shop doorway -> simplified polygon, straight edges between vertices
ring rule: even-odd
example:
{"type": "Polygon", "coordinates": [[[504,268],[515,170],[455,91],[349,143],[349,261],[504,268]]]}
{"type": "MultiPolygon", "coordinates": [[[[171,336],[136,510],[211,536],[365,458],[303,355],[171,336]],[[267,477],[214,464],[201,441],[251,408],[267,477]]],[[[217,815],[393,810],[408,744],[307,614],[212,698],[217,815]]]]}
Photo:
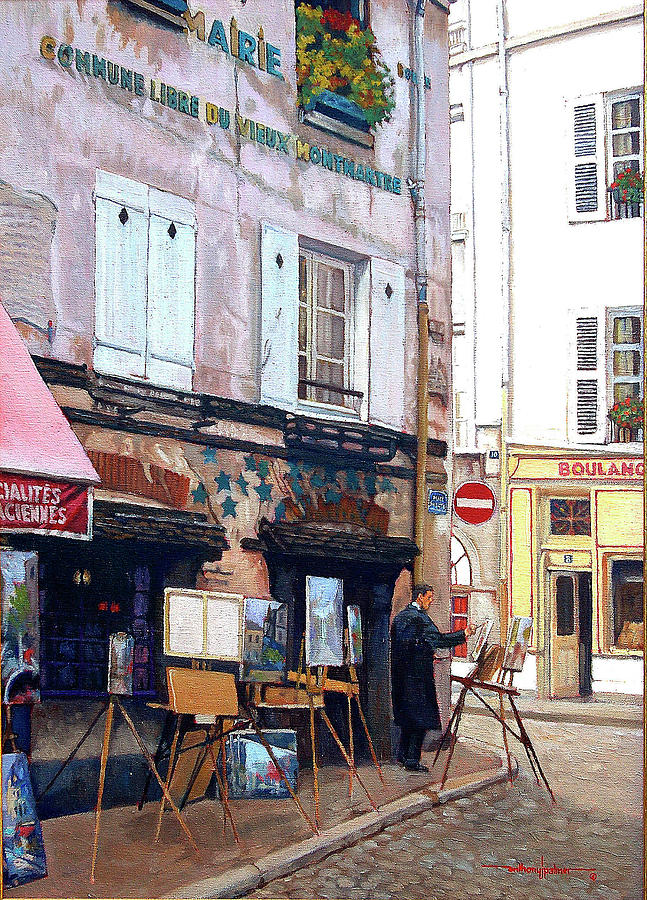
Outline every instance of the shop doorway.
{"type": "Polygon", "coordinates": [[[590,572],[555,572],[551,574],[550,671],[550,693],[552,697],[586,696],[592,693],[592,577],[590,572]]]}

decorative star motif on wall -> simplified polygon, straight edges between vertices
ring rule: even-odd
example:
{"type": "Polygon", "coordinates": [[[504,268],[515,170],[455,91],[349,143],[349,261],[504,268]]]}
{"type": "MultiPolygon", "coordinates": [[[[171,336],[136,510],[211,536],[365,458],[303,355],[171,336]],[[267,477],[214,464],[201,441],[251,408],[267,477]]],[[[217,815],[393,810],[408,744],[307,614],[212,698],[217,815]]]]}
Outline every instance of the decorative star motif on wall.
{"type": "Polygon", "coordinates": [[[353,491],[358,491],[360,487],[358,475],[357,471],[346,471],[346,482],[348,490],[353,491]]]}
{"type": "Polygon", "coordinates": [[[263,481],[256,487],[254,489],[257,493],[258,496],[261,501],[269,501],[271,498],[271,493],[272,485],[263,481]]]}
{"type": "Polygon", "coordinates": [[[374,495],[377,493],[376,482],[375,476],[370,474],[365,474],[364,479],[364,487],[366,491],[369,495],[374,495]]]}
{"type": "Polygon", "coordinates": [[[221,470],[219,474],[215,479],[218,486],[218,491],[231,491],[230,480],[230,475],[221,470]]]}
{"type": "Polygon", "coordinates": [[[222,505],[222,510],[223,518],[230,517],[235,518],[236,514],[236,510],[237,504],[231,497],[227,497],[224,501],[222,505]]]}
{"type": "Polygon", "coordinates": [[[275,512],[275,521],[280,521],[284,519],[286,511],[285,505],[282,500],[276,505],[275,512]]]}
{"type": "Polygon", "coordinates": [[[300,464],[291,460],[288,464],[289,469],[290,477],[296,480],[301,479],[302,469],[302,463],[300,464]]]}
{"type": "Polygon", "coordinates": [[[192,495],[194,502],[201,504],[205,503],[208,495],[204,486],[201,482],[197,487],[197,488],[192,491],[192,495]]]}
{"type": "Polygon", "coordinates": [[[248,496],[248,484],[244,477],[242,472],[241,472],[235,483],[237,484],[240,490],[243,495],[248,496]]]}
{"type": "Polygon", "coordinates": [[[203,457],[205,463],[216,463],[217,459],[217,450],[214,448],[206,448],[202,451],[203,457]]]}
{"type": "Polygon", "coordinates": [[[256,471],[257,467],[256,461],[253,455],[251,455],[244,458],[245,467],[247,471],[256,471]]]}

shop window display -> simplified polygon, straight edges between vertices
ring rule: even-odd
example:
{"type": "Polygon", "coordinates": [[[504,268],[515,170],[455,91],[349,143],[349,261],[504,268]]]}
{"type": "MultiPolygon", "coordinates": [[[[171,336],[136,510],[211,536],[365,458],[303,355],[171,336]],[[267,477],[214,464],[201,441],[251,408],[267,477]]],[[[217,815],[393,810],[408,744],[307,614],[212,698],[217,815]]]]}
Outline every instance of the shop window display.
{"type": "Polygon", "coordinates": [[[644,650],[643,572],[643,562],[638,560],[623,560],[612,563],[612,591],[614,638],[614,644],[618,649],[629,650],[644,650]]]}
{"type": "Polygon", "coordinates": [[[109,636],[117,632],[132,634],[134,641],[133,695],[152,694],[154,686],[153,682],[151,570],[148,566],[112,555],[106,558],[98,554],[79,563],[80,555],[58,553],[55,560],[45,558],[41,566],[40,580],[41,658],[41,689],[44,696],[92,696],[106,694],[107,684],[109,636]]]}

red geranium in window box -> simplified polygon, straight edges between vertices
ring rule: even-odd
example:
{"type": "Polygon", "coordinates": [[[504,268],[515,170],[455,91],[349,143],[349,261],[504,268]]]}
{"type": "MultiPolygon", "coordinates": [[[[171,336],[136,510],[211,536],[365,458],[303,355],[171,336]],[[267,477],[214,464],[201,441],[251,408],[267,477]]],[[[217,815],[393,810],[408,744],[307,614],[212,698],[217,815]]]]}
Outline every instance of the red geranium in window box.
{"type": "Polygon", "coordinates": [[[644,195],[644,179],[641,173],[628,168],[619,174],[610,186],[610,190],[614,191],[614,198],[616,202],[637,203],[642,203],[644,195]]]}

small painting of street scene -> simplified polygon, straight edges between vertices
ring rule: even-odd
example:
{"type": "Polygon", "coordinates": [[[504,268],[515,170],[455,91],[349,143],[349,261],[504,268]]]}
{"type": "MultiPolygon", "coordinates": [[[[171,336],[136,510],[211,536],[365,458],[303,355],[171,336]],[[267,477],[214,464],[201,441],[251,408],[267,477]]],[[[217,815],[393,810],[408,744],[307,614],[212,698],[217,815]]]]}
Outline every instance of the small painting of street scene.
{"type": "Polygon", "coordinates": [[[305,645],[306,665],[311,666],[341,666],[343,662],[343,584],[342,579],[307,576],[306,581],[306,640],[305,645]]]}
{"type": "Polygon", "coordinates": [[[284,680],[286,661],[287,629],[288,612],[287,604],[265,599],[246,598],[244,602],[243,657],[241,669],[241,678],[246,681],[271,682],[280,682],[284,680]]]}
{"type": "MultiPolygon", "coordinates": [[[[229,737],[227,741],[227,774],[229,795],[233,798],[252,798],[257,797],[276,798],[289,798],[290,794],[279,770],[254,731],[243,731],[229,737]]],[[[264,736],[272,750],[274,756],[294,791],[297,790],[298,767],[296,739],[296,731],[277,730],[265,730],[264,736]]]]}
{"type": "Polygon", "coordinates": [[[46,876],[47,867],[41,827],[37,814],[29,773],[27,758],[23,753],[2,754],[2,782],[3,882],[6,887],[12,888],[46,876]]]}
{"type": "Polygon", "coordinates": [[[350,665],[361,665],[363,661],[362,634],[362,627],[360,609],[357,605],[352,605],[347,607],[348,630],[348,653],[350,665]]]}
{"type": "Polygon", "coordinates": [[[494,623],[492,619],[487,619],[477,626],[474,638],[474,642],[470,657],[473,662],[478,662],[483,652],[494,623]]]}
{"type": "Polygon", "coordinates": [[[518,672],[522,671],[528,648],[530,644],[532,633],[532,617],[526,617],[514,616],[510,624],[503,663],[503,668],[511,671],[518,672]]]}

